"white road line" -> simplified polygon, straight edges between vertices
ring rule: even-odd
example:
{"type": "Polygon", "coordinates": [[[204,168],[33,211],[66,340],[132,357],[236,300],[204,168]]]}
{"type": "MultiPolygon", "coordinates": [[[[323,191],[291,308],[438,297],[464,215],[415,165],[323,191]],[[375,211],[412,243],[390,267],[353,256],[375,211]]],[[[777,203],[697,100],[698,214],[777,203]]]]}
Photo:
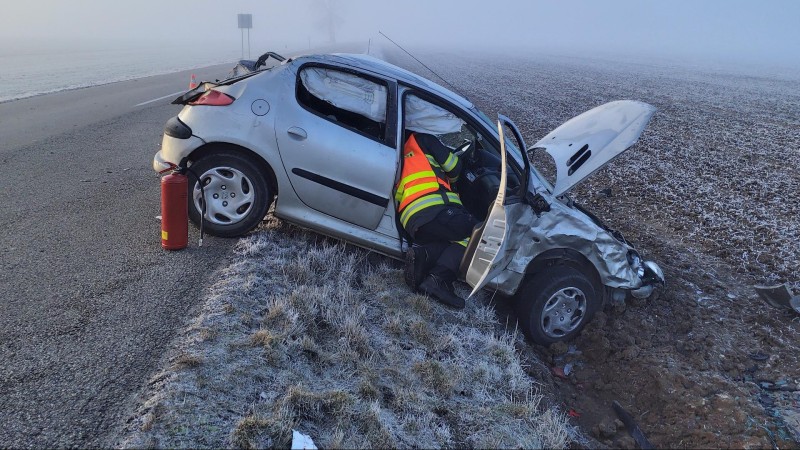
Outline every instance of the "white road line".
{"type": "Polygon", "coordinates": [[[186,92],[187,91],[183,90],[174,93],[168,94],[164,96],[160,97],[150,100],[134,105],[134,107],[136,107],[144,105],[164,99],[170,97],[186,92]]]}

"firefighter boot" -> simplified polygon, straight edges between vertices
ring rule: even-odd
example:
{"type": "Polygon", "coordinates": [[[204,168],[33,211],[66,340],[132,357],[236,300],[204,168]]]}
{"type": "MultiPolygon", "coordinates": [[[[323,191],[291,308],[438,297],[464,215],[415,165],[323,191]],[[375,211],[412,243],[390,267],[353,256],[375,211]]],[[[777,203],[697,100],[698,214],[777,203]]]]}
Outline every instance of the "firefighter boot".
{"type": "Polygon", "coordinates": [[[416,293],[419,289],[420,285],[425,277],[426,269],[428,265],[428,253],[425,248],[419,247],[410,247],[406,253],[406,265],[404,274],[406,283],[416,293]]]}
{"type": "Polygon", "coordinates": [[[435,275],[431,274],[424,279],[419,286],[420,291],[425,294],[432,297],[449,306],[459,309],[463,309],[465,306],[465,301],[454,293],[453,289],[442,279],[435,275]]]}

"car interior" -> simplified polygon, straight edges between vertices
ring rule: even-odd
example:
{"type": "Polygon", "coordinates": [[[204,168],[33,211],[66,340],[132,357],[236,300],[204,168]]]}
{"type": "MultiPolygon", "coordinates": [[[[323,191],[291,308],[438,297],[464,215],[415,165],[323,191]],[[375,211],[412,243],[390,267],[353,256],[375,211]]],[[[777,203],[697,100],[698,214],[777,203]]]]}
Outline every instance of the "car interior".
{"type": "MultiPolygon", "coordinates": [[[[424,131],[437,136],[442,143],[456,152],[463,151],[459,156],[463,164],[461,173],[455,187],[465,208],[475,217],[481,221],[485,220],[490,206],[496,197],[500,184],[502,162],[499,149],[492,143],[486,140],[475,128],[452,112],[423,100],[431,106],[417,116],[426,122],[419,125],[414,117],[415,109],[406,107],[404,122],[407,129],[416,125],[418,131],[424,131]],[[441,118],[435,117],[437,111],[456,121],[448,126],[452,127],[448,131],[446,126],[431,124],[441,118]]],[[[512,171],[508,171],[507,188],[509,193],[519,191],[519,177],[512,171]]],[[[408,95],[407,101],[418,101],[416,96],[408,95]]]]}

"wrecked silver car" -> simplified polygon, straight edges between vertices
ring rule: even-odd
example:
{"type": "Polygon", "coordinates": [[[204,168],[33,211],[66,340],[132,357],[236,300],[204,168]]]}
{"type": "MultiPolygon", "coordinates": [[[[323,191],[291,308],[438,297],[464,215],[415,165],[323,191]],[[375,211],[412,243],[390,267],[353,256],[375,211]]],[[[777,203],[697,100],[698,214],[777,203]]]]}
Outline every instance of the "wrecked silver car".
{"type": "Polygon", "coordinates": [[[536,343],[547,344],[574,338],[608,298],[647,297],[664,278],[656,263],[644,260],[629,242],[569,198],[567,191],[635,143],[654,112],[654,107],[637,101],[614,101],[575,117],[528,148],[513,121],[501,115],[495,122],[464,98],[420,76],[367,55],[324,54],[281,60],[279,65],[247,71],[243,75],[217,82],[205,82],[174,101],[185,106],[178,116],[167,121],[161,149],[154,158],[153,167],[158,173],[173,164],[190,167],[203,182],[189,184],[189,217],[197,224],[203,210],[206,231],[217,236],[239,236],[257,227],[274,201],[274,216],[395,258],[402,258],[410,243],[401,237],[393,191],[401,172],[402,138],[406,129],[421,129],[436,136],[464,158],[465,166],[457,188],[465,208],[483,222],[475,229],[461,265],[462,278],[476,291],[485,288],[513,299],[523,329],[536,343]],[[531,165],[527,152],[549,153],[556,163],[557,179],[553,186],[531,165]]]}

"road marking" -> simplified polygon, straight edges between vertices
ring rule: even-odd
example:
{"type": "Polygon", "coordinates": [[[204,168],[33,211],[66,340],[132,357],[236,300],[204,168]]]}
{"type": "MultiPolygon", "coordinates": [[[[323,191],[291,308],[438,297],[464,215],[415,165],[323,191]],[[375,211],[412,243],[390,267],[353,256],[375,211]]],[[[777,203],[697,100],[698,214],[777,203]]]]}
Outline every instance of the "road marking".
{"type": "Polygon", "coordinates": [[[183,93],[186,91],[184,90],[173,93],[169,94],[168,94],[164,96],[150,100],[134,105],[134,107],[137,107],[145,105],[154,102],[183,93]]]}

